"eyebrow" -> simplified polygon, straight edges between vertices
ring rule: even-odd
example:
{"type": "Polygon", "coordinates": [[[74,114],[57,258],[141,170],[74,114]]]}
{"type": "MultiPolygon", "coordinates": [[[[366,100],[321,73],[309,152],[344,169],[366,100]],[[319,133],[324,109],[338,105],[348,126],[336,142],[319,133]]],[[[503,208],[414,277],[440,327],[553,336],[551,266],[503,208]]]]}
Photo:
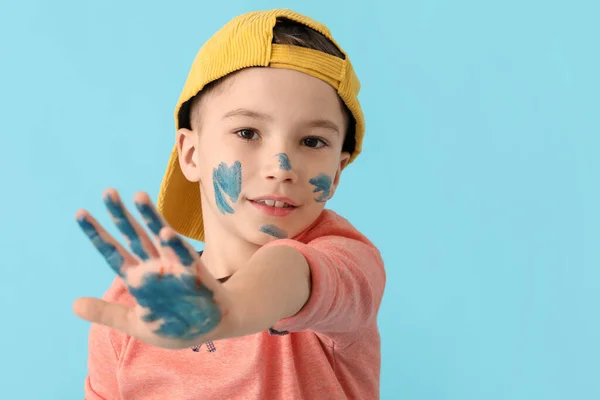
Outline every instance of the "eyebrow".
{"type": "MultiPolygon", "coordinates": [[[[228,119],[238,117],[244,117],[251,118],[264,121],[272,121],[274,118],[267,114],[252,110],[243,108],[239,108],[228,112],[224,114],[223,119],[228,119]]],[[[338,134],[340,133],[340,129],[337,124],[330,120],[323,118],[318,118],[307,122],[305,125],[310,128],[321,128],[329,130],[334,132],[338,134]]]]}
{"type": "Polygon", "coordinates": [[[245,117],[262,120],[269,121],[273,119],[272,117],[266,114],[251,110],[242,108],[240,108],[227,112],[223,117],[223,119],[226,119],[238,117],[245,117]]]}
{"type": "Polygon", "coordinates": [[[321,128],[329,130],[337,134],[341,133],[340,132],[340,128],[333,122],[329,120],[325,119],[317,119],[310,121],[306,124],[308,127],[317,128],[321,128]]]}

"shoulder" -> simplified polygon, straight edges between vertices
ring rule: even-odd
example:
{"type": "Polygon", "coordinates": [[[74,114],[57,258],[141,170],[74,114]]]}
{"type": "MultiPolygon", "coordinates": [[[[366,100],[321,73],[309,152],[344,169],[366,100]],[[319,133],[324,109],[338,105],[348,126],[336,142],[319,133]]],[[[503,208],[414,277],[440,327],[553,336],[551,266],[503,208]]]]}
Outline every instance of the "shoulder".
{"type": "Polygon", "coordinates": [[[301,251],[308,260],[326,262],[345,265],[353,264],[362,269],[377,271],[378,277],[385,281],[384,263],[382,255],[378,247],[345,218],[330,210],[324,210],[317,220],[308,228],[294,239],[283,241],[301,251]]]}
{"type": "Polygon", "coordinates": [[[372,248],[376,247],[370,240],[345,218],[333,211],[325,209],[316,221],[294,239],[300,242],[307,244],[316,241],[345,239],[362,243],[372,248]]]}

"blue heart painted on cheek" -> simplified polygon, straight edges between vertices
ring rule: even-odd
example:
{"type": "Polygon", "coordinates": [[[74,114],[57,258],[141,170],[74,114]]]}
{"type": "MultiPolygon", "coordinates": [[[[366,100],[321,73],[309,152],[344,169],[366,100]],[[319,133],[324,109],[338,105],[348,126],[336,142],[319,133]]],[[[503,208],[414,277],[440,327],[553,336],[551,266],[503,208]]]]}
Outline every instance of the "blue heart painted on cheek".
{"type": "Polygon", "coordinates": [[[238,200],[241,189],[241,178],[242,180],[241,164],[239,161],[235,161],[231,167],[227,166],[224,162],[220,163],[218,167],[213,170],[213,181],[217,206],[223,214],[228,213],[233,214],[234,212],[233,208],[228,204],[223,194],[226,194],[234,203],[238,200]]]}
{"type": "Polygon", "coordinates": [[[214,183],[214,188],[216,204],[221,213],[226,214],[226,213],[233,214],[234,212],[233,208],[228,204],[222,191],[219,186],[217,181],[215,177],[213,175],[214,183]]]}

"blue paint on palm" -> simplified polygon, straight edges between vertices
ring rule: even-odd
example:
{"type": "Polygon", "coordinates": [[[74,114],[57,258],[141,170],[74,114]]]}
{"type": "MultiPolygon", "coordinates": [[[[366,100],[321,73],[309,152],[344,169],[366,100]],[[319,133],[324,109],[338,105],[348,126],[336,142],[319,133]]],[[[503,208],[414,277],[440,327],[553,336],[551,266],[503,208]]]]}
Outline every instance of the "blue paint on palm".
{"type": "Polygon", "coordinates": [[[227,202],[224,194],[228,196],[234,204],[237,200],[241,191],[241,181],[242,177],[241,168],[241,164],[239,161],[235,161],[231,167],[227,166],[223,161],[219,166],[213,170],[213,182],[214,186],[216,203],[219,210],[224,214],[228,213],[233,214],[234,210],[227,202]]]}
{"type": "Polygon", "coordinates": [[[168,338],[188,340],[194,339],[214,329],[220,322],[221,314],[213,299],[213,293],[198,281],[196,276],[189,274],[178,276],[172,275],[162,276],[156,273],[149,273],[144,276],[140,287],[128,287],[129,291],[135,298],[139,305],[150,311],[142,318],[146,322],[162,321],[161,325],[154,333],[168,338]]]}
{"type": "Polygon", "coordinates": [[[280,153],[276,155],[279,159],[279,165],[282,170],[292,171],[292,167],[290,161],[288,157],[285,153],[280,153]]]}
{"type": "Polygon", "coordinates": [[[309,183],[315,186],[314,193],[322,192],[320,196],[314,200],[318,202],[325,202],[329,199],[331,191],[332,182],[332,178],[325,174],[319,174],[319,175],[309,180],[309,183]]]}
{"type": "MultiPolygon", "coordinates": [[[[171,338],[188,340],[193,339],[214,329],[220,321],[221,314],[213,299],[213,293],[201,283],[194,273],[185,273],[181,276],[169,275],[165,276],[155,273],[149,273],[144,276],[140,287],[129,287],[129,291],[136,299],[139,305],[150,311],[142,318],[146,322],[162,321],[161,326],[154,332],[159,335],[171,338]]],[[[180,236],[175,236],[167,241],[160,243],[165,247],[170,247],[174,252],[183,266],[188,267],[191,272],[195,261],[190,249],[186,245],[180,236]]]]}
{"type": "Polygon", "coordinates": [[[153,207],[148,204],[144,204],[136,202],[135,204],[140,213],[144,219],[148,227],[152,233],[158,236],[161,230],[164,226],[159,216],[156,212],[153,207]]]}
{"type": "Polygon", "coordinates": [[[96,228],[84,217],[79,217],[77,221],[83,231],[88,237],[96,248],[106,260],[109,265],[119,276],[123,277],[122,268],[124,263],[124,259],[115,246],[105,241],[99,234],[96,228]]]}
{"type": "Polygon", "coordinates": [[[105,195],[104,200],[105,204],[113,218],[115,223],[122,234],[128,238],[132,252],[143,260],[148,260],[149,256],[144,249],[139,236],[126,214],[126,213],[121,202],[114,201],[110,195],[105,195]]]}
{"type": "Polygon", "coordinates": [[[269,235],[280,239],[287,238],[288,236],[287,232],[280,228],[274,225],[269,224],[267,225],[263,225],[260,227],[260,231],[269,235]]]}

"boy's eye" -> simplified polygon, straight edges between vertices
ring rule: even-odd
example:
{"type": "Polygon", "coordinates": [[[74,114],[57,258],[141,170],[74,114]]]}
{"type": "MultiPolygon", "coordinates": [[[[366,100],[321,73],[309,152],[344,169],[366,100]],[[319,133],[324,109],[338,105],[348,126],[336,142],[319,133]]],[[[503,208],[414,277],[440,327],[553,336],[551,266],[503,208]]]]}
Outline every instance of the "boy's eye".
{"type": "Polygon", "coordinates": [[[236,134],[241,138],[247,140],[253,140],[257,139],[258,135],[259,134],[255,131],[250,129],[243,129],[236,132],[236,134]]]}
{"type": "Polygon", "coordinates": [[[303,144],[308,147],[315,148],[320,148],[326,146],[326,143],[321,139],[313,137],[310,137],[303,139],[303,144]]]}

